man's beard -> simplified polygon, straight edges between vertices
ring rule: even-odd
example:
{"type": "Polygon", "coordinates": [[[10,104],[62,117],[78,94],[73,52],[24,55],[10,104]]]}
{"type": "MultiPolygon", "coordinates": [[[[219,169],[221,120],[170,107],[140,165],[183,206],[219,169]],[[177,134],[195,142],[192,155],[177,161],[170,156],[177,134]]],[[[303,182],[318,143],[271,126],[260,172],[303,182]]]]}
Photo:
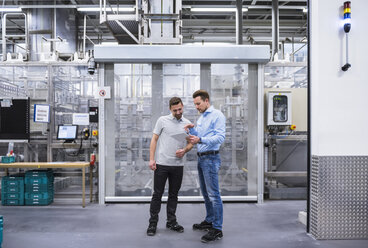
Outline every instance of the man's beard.
{"type": "Polygon", "coordinates": [[[203,111],[199,111],[200,113],[204,113],[208,108],[204,108],[206,109],[203,109],[203,111]]]}

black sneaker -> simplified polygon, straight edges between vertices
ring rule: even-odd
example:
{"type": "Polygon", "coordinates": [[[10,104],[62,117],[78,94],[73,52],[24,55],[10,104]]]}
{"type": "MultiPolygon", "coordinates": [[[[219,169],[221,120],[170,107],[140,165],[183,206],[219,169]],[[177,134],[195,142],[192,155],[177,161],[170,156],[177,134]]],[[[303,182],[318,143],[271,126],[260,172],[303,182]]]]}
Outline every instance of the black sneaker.
{"type": "Polygon", "coordinates": [[[222,231],[214,228],[211,228],[208,233],[201,238],[201,241],[204,243],[221,239],[223,236],[223,235],[222,231]]]}
{"type": "Polygon", "coordinates": [[[166,224],[166,228],[167,228],[174,231],[181,233],[185,232],[184,231],[184,230],[183,226],[180,225],[176,222],[172,222],[174,223],[167,222],[166,224]]]}
{"type": "Polygon", "coordinates": [[[208,231],[211,227],[212,229],[212,223],[210,223],[206,221],[203,221],[199,224],[194,224],[193,226],[193,230],[201,230],[208,231]]]}
{"type": "Polygon", "coordinates": [[[157,226],[154,224],[149,224],[149,227],[147,229],[147,235],[150,236],[154,236],[156,233],[157,226]]]}

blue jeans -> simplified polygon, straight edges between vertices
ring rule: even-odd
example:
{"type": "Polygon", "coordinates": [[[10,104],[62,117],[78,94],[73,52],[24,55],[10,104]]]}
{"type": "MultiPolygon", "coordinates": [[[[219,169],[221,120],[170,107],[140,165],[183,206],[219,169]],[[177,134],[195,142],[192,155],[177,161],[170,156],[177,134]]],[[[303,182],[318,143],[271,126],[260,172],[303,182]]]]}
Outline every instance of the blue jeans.
{"type": "Polygon", "coordinates": [[[221,160],[219,154],[211,155],[206,155],[198,157],[198,168],[199,180],[202,194],[205,202],[206,210],[206,216],[205,221],[212,223],[214,229],[222,230],[223,216],[223,206],[219,189],[218,173],[221,165],[221,160]]]}

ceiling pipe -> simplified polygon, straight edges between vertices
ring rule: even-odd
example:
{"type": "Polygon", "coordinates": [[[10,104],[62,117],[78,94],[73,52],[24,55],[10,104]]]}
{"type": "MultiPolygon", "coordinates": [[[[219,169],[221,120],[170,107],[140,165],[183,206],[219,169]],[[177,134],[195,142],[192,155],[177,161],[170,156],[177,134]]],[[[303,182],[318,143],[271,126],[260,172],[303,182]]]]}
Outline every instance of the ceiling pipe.
{"type": "Polygon", "coordinates": [[[243,28],[243,14],[242,12],[243,0],[237,0],[236,5],[236,40],[236,44],[239,45],[243,44],[243,36],[242,32],[243,28]]]}
{"type": "Polygon", "coordinates": [[[272,60],[274,60],[274,58],[275,54],[279,52],[278,48],[279,34],[279,5],[278,0],[272,0],[272,60]]]}

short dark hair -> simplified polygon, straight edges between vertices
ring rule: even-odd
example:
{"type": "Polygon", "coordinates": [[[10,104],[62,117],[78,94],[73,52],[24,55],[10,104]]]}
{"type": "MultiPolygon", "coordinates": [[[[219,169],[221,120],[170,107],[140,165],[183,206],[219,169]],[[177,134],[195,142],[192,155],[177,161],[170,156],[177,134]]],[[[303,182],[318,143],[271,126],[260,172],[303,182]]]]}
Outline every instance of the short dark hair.
{"type": "Polygon", "coordinates": [[[203,90],[198,90],[194,92],[193,95],[193,99],[199,96],[201,97],[202,101],[205,101],[206,99],[210,100],[210,97],[207,91],[203,90]]]}
{"type": "Polygon", "coordinates": [[[169,102],[169,108],[171,108],[171,106],[176,105],[180,103],[183,105],[181,98],[177,97],[172,97],[169,102]]]}

